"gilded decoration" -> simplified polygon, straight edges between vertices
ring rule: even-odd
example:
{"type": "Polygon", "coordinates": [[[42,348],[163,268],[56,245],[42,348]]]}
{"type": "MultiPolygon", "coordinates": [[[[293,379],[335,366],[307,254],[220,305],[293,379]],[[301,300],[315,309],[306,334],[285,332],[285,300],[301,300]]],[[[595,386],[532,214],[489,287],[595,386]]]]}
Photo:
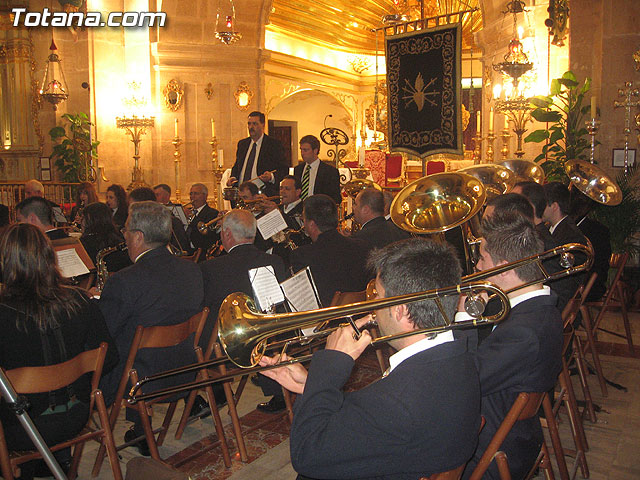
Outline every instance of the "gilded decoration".
{"type": "Polygon", "coordinates": [[[454,24],[385,38],[388,90],[389,144],[392,151],[403,151],[423,157],[436,153],[462,153],[462,137],[460,111],[460,70],[461,66],[460,43],[460,24],[454,24]]]}
{"type": "Polygon", "coordinates": [[[242,81],[238,86],[234,94],[235,100],[237,105],[240,110],[247,110],[249,106],[254,95],[253,91],[251,90],[249,86],[246,82],[242,81]]]}
{"type": "Polygon", "coordinates": [[[165,102],[165,106],[171,111],[176,112],[181,108],[184,96],[184,90],[182,85],[175,79],[171,79],[168,83],[163,90],[163,95],[165,102]]]}

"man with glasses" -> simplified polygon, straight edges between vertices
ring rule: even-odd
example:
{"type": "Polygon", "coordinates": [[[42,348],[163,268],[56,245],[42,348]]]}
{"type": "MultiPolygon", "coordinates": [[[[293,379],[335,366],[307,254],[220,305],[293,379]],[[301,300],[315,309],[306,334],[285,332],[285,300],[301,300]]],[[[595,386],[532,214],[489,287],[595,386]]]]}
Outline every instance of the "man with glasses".
{"type": "Polygon", "coordinates": [[[210,247],[219,240],[219,235],[212,229],[203,234],[198,230],[197,226],[199,222],[207,223],[217,217],[219,212],[207,204],[208,190],[204,184],[200,183],[194,183],[191,188],[189,194],[192,205],[191,213],[189,216],[189,222],[186,231],[188,237],[194,250],[200,248],[203,250],[200,258],[204,259],[205,254],[210,247]]]}

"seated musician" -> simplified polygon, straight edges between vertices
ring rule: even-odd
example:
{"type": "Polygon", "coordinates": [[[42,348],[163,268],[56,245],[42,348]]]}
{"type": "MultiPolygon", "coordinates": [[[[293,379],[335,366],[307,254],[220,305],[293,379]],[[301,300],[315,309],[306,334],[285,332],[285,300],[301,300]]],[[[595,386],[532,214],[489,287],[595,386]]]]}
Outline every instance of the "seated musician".
{"type": "Polygon", "coordinates": [[[408,238],[411,235],[407,232],[398,228],[393,222],[387,222],[384,217],[384,197],[381,191],[371,188],[367,188],[358,193],[355,199],[353,207],[354,220],[361,225],[361,229],[351,235],[354,238],[359,238],[368,243],[371,247],[380,248],[392,242],[408,238]]]}
{"type": "MultiPolygon", "coordinates": [[[[84,207],[81,221],[82,233],[80,240],[92,261],[97,265],[97,254],[104,249],[116,246],[124,242],[123,236],[116,228],[111,215],[111,211],[106,204],[99,202],[93,202],[84,207]]],[[[122,251],[116,251],[108,256],[108,260],[104,260],[106,264],[108,272],[114,272],[132,264],[126,252],[122,251]]]]}
{"type": "MultiPolygon", "coordinates": [[[[391,368],[383,378],[355,392],[345,393],[341,390],[358,358],[372,339],[367,331],[356,341],[352,327],[341,327],[328,338],[326,348],[315,353],[308,372],[299,363],[263,372],[290,390],[301,395],[296,399],[290,441],[292,465],[302,478],[360,478],[417,479],[453,469],[465,464],[475,449],[480,422],[480,396],[477,373],[465,339],[455,339],[452,331],[446,331],[433,335],[418,334],[391,341],[391,345],[397,352],[389,358],[391,368]]],[[[460,282],[461,267],[449,245],[429,240],[414,238],[391,244],[369,257],[376,274],[376,289],[380,298],[455,285],[460,282]]],[[[446,325],[434,300],[423,301],[387,307],[376,310],[376,317],[382,336],[446,325]]],[[[444,297],[441,303],[450,319],[455,310],[456,297],[444,297]]],[[[261,366],[277,363],[276,358],[262,357],[261,366]]],[[[361,327],[368,317],[355,322],[361,327]]]]}
{"type": "MultiPolygon", "coordinates": [[[[116,368],[102,379],[100,384],[108,404],[114,401],[117,389],[137,326],[171,325],[183,322],[201,310],[203,298],[202,274],[196,264],[172,255],[167,248],[171,235],[171,215],[167,208],[154,201],[134,202],[130,207],[124,234],[129,256],[134,264],[109,276],[102,292],[99,304],[109,330],[115,341],[121,361],[116,368]]],[[[140,350],[134,364],[141,378],[156,373],[194,362],[193,338],[168,349],[140,350]]],[[[143,433],[142,425],[136,411],[127,408],[127,419],[135,422],[130,433],[126,432],[125,441],[135,438],[143,433]]],[[[184,383],[184,375],[158,382],[158,389],[184,383]]],[[[148,453],[148,447],[145,442],[137,444],[141,453],[148,453]]]]}
{"type": "Polygon", "coordinates": [[[25,199],[33,197],[39,197],[44,199],[48,204],[52,211],[52,222],[55,224],[63,224],[68,222],[60,206],[56,203],[50,200],[45,197],[44,185],[36,179],[32,179],[25,182],[24,189],[25,199]]]}
{"type": "Polygon", "coordinates": [[[337,207],[333,200],[326,195],[318,194],[307,198],[304,202],[303,212],[304,230],[314,243],[302,246],[291,253],[291,266],[294,273],[309,266],[323,306],[329,306],[336,291],[347,292],[361,291],[365,289],[368,281],[373,277],[372,273],[367,269],[366,260],[370,248],[363,240],[344,237],[338,231],[338,218],[337,207]]]}
{"type": "Polygon", "coordinates": [[[187,236],[190,242],[190,246],[193,250],[201,248],[203,253],[201,254],[200,259],[204,259],[204,253],[208,251],[219,239],[219,235],[214,231],[209,230],[208,232],[202,233],[198,230],[197,226],[199,222],[207,223],[217,217],[219,212],[207,204],[208,190],[205,184],[199,183],[194,183],[191,187],[189,194],[192,208],[188,216],[188,224],[186,230],[187,236]]]}
{"type": "Polygon", "coordinates": [[[62,228],[57,228],[53,226],[53,213],[49,202],[44,198],[37,196],[32,196],[25,199],[16,205],[16,218],[19,223],[28,223],[36,226],[51,240],[58,240],[69,236],[62,228]]]}
{"type": "MultiPolygon", "coordinates": [[[[514,289],[509,295],[511,307],[510,315],[495,327],[488,337],[478,346],[476,357],[482,395],[481,411],[486,423],[480,434],[478,447],[462,478],[468,478],[520,392],[547,392],[554,386],[561,368],[562,331],[563,327],[560,313],[556,307],[557,297],[549,288],[539,283],[523,288],[517,288],[526,282],[538,279],[540,275],[536,263],[498,274],[488,279],[506,291],[514,289]]],[[[484,270],[543,252],[543,246],[532,222],[518,212],[495,212],[482,220],[482,236],[477,269],[484,270]]],[[[542,432],[539,419],[535,416],[526,420],[518,421],[507,436],[501,448],[507,455],[512,478],[524,478],[532,466],[540,450],[542,439],[542,432]]],[[[497,468],[493,462],[484,478],[500,479],[497,468]]]]}

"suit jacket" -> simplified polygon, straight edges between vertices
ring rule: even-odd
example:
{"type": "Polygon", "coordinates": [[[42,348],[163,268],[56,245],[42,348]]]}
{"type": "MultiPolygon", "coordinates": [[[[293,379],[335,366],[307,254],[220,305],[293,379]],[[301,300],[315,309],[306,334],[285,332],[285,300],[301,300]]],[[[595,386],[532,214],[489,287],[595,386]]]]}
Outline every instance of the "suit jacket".
{"type": "Polygon", "coordinates": [[[193,245],[194,249],[201,248],[204,250],[200,257],[204,259],[206,251],[216,242],[219,240],[219,235],[214,231],[210,231],[205,234],[200,233],[197,227],[198,222],[202,222],[206,223],[218,216],[219,212],[207,204],[206,204],[187,226],[186,233],[190,241],[193,245]]]}
{"type": "Polygon", "coordinates": [[[410,237],[409,233],[400,229],[394,224],[385,220],[383,216],[381,216],[370,220],[358,231],[351,237],[361,239],[368,243],[371,248],[381,248],[393,242],[405,239],[410,237]]]}
{"type": "MultiPolygon", "coordinates": [[[[148,252],[134,264],[109,276],[101,295],[99,306],[104,316],[109,330],[115,341],[121,360],[116,368],[102,379],[101,384],[106,400],[113,401],[115,394],[137,326],[171,325],[184,322],[202,309],[203,289],[202,275],[197,265],[191,262],[172,255],[164,245],[148,252]]],[[[141,377],[174,368],[195,361],[192,338],[174,347],[145,350],[139,352],[134,365],[141,377]]],[[[153,388],[161,388],[182,383],[185,379],[185,375],[160,381],[153,388]]]]}
{"type": "Polygon", "coordinates": [[[605,293],[611,254],[611,248],[610,233],[609,228],[597,221],[586,216],[580,223],[578,227],[584,236],[588,238],[592,245],[594,250],[594,263],[592,268],[589,273],[596,272],[598,275],[594,284],[588,296],[588,300],[598,301],[605,293]]]}
{"type": "MultiPolygon", "coordinates": [[[[340,183],[340,175],[338,170],[333,166],[327,163],[320,161],[320,163],[313,187],[313,194],[325,194],[332,198],[337,205],[341,204],[342,199],[340,183]]],[[[301,181],[303,172],[306,164],[304,162],[300,162],[294,169],[294,176],[301,181]]]]}
{"type": "MultiPolygon", "coordinates": [[[[538,296],[522,302],[514,307],[507,318],[501,322],[477,349],[476,360],[482,393],[482,403],[481,412],[487,422],[480,433],[478,447],[474,456],[467,466],[463,478],[469,477],[517,396],[521,392],[547,392],[554,386],[561,368],[562,331],[563,327],[560,313],[556,307],[557,298],[554,293],[550,295],[538,296]]],[[[516,422],[501,448],[508,456],[510,470],[513,478],[523,478],[532,466],[540,450],[542,435],[539,419],[535,416],[529,419],[516,422]]],[[[494,462],[483,478],[500,479],[494,462]]]]}
{"type": "Polygon", "coordinates": [[[114,224],[115,224],[117,229],[120,230],[124,227],[126,221],[128,216],[128,211],[124,208],[118,207],[112,216],[114,224]]]}
{"type": "Polygon", "coordinates": [[[337,230],[333,229],[320,234],[315,243],[299,247],[290,254],[292,270],[296,272],[308,266],[310,267],[323,306],[329,306],[336,291],[348,292],[361,291],[365,289],[368,281],[375,275],[366,268],[366,261],[370,248],[363,240],[344,237],[337,230]]]}
{"type": "MultiPolygon", "coordinates": [[[[268,196],[279,195],[279,184],[283,177],[288,174],[288,162],[285,157],[283,145],[276,139],[265,134],[263,138],[259,154],[257,160],[257,174],[259,175],[267,171],[271,171],[276,170],[274,183],[266,183],[262,191],[268,196]]],[[[240,140],[237,145],[236,160],[231,171],[231,176],[237,178],[240,184],[242,182],[241,175],[247,153],[252,141],[250,137],[240,140]]]]}
{"type": "MultiPolygon", "coordinates": [[[[300,230],[302,226],[302,220],[303,202],[299,202],[292,210],[287,213],[280,206],[281,213],[290,230],[300,230]]],[[[276,243],[271,240],[272,248],[273,248],[272,253],[281,257],[284,262],[286,269],[290,270],[291,262],[290,258],[292,250],[286,243],[276,243]]],[[[290,237],[297,247],[310,244],[312,240],[303,232],[295,234],[290,234],[290,237]]]]}
{"type": "Polygon", "coordinates": [[[355,392],[345,393],[341,390],[351,373],[354,363],[350,356],[338,351],[322,350],[314,354],[303,394],[295,401],[290,443],[292,465],[297,472],[308,477],[328,479],[370,478],[383,479],[417,479],[461,466],[469,459],[475,449],[480,420],[479,415],[480,395],[477,374],[465,340],[457,340],[436,346],[416,354],[400,363],[389,375],[355,392]]]}
{"type": "Polygon", "coordinates": [[[209,307],[211,311],[202,336],[201,346],[206,347],[218,315],[218,311],[224,299],[230,294],[236,292],[242,292],[253,297],[253,292],[248,273],[250,269],[262,266],[273,266],[278,282],[282,281],[286,278],[283,262],[278,256],[267,254],[251,244],[237,245],[228,254],[214,258],[200,264],[204,285],[204,306],[209,307]]]}
{"type": "Polygon", "coordinates": [[[0,227],[4,227],[10,223],[9,218],[9,210],[7,206],[2,204],[0,204],[0,227]]]}

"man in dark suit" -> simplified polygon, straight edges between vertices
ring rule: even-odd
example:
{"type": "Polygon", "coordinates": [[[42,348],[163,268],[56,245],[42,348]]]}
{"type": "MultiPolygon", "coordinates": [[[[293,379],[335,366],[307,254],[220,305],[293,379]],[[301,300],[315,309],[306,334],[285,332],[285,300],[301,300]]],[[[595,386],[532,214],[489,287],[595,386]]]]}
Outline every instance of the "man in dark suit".
{"type": "MultiPolygon", "coordinates": [[[[356,341],[352,328],[339,328],[327,339],[326,349],[315,352],[308,373],[300,363],[264,372],[298,395],[295,404],[290,440],[292,466],[300,474],[299,478],[375,478],[380,479],[423,478],[464,465],[475,449],[480,420],[480,395],[477,372],[465,338],[455,339],[452,331],[444,331],[433,337],[420,334],[394,340],[389,344],[398,352],[391,356],[389,373],[361,390],[348,393],[341,391],[357,359],[371,340],[367,331],[356,341]]],[[[461,267],[449,245],[419,238],[413,238],[386,246],[370,261],[376,273],[377,297],[388,297],[455,285],[460,282],[461,267]]],[[[432,300],[425,300],[378,309],[375,314],[382,335],[391,335],[444,325],[445,321],[432,300]]],[[[443,298],[443,308],[449,317],[455,310],[456,297],[443,298]]],[[[263,357],[261,365],[275,365],[276,358],[263,357]]],[[[356,321],[360,327],[371,317],[356,321]]]]}
{"type": "Polygon", "coordinates": [[[361,239],[368,243],[371,248],[380,248],[385,246],[390,243],[410,237],[410,233],[400,229],[391,222],[387,222],[384,217],[384,198],[382,192],[371,188],[360,191],[354,200],[353,212],[355,221],[361,224],[361,229],[352,235],[352,237],[361,239]]]}
{"type": "Polygon", "coordinates": [[[344,237],[337,231],[338,219],[336,204],[327,195],[320,194],[309,197],[304,201],[303,214],[305,232],[312,239],[313,244],[301,246],[291,253],[291,265],[294,272],[309,266],[323,306],[329,306],[336,291],[348,292],[361,291],[365,289],[368,281],[374,276],[366,267],[366,259],[370,248],[363,240],[344,237]]]}
{"type": "MultiPolygon", "coordinates": [[[[259,267],[268,266],[272,267],[278,283],[285,279],[285,271],[283,262],[278,256],[265,253],[257,248],[254,244],[254,240],[256,233],[256,221],[252,213],[246,210],[236,210],[231,211],[224,216],[221,234],[222,245],[228,254],[214,258],[205,262],[200,265],[204,281],[204,290],[205,294],[204,305],[209,307],[211,311],[201,338],[201,346],[206,349],[218,316],[218,311],[224,299],[231,293],[240,292],[253,296],[253,291],[249,274],[249,270],[259,267]]],[[[273,412],[281,411],[286,407],[280,386],[271,381],[263,381],[259,383],[265,396],[274,396],[269,401],[259,404],[257,408],[264,411],[273,412]]]]}
{"type": "Polygon", "coordinates": [[[191,188],[189,194],[192,205],[192,209],[189,222],[186,230],[187,236],[191,243],[193,250],[200,248],[202,249],[201,259],[204,259],[207,251],[213,244],[219,240],[219,236],[214,229],[209,229],[208,233],[202,233],[198,230],[197,226],[199,222],[206,223],[214,219],[218,216],[219,212],[207,204],[208,190],[204,184],[200,183],[194,183],[191,188]]]}
{"type": "Polygon", "coordinates": [[[16,205],[16,218],[18,222],[25,223],[29,223],[36,226],[52,240],[57,240],[65,238],[69,236],[62,228],[55,228],[52,224],[53,213],[49,202],[42,197],[36,196],[32,196],[25,199],[16,205]]]}
{"type": "Polygon", "coordinates": [[[231,176],[227,182],[227,186],[232,186],[238,182],[242,183],[249,180],[254,181],[267,197],[277,195],[279,182],[288,172],[288,162],[285,157],[283,145],[277,140],[265,134],[265,115],[257,111],[249,113],[248,122],[249,138],[242,139],[238,143],[236,153],[236,160],[231,171],[231,176]]]}
{"type": "Polygon", "coordinates": [[[309,196],[316,194],[324,194],[329,196],[338,206],[342,200],[340,185],[340,178],[339,171],[333,166],[327,163],[320,161],[318,157],[320,148],[319,140],[314,135],[305,135],[300,141],[300,151],[303,161],[294,168],[294,176],[300,180],[302,186],[301,197],[303,201],[309,196]],[[307,186],[305,187],[305,177],[307,186]]]}
{"type": "MultiPolygon", "coordinates": [[[[504,290],[516,289],[508,294],[511,306],[509,316],[495,327],[491,333],[477,348],[476,360],[482,394],[481,412],[487,422],[480,433],[478,447],[472,459],[466,467],[463,478],[469,477],[520,392],[547,392],[554,386],[561,368],[562,331],[563,327],[560,313],[556,306],[557,299],[548,287],[538,283],[525,288],[517,288],[527,282],[539,278],[538,265],[532,264],[516,270],[512,269],[488,279],[504,290]]],[[[479,260],[476,268],[481,271],[542,252],[543,246],[531,221],[520,214],[512,211],[502,211],[483,218],[479,260]]],[[[512,478],[523,478],[531,468],[540,450],[542,439],[542,432],[538,418],[535,416],[527,420],[518,421],[507,436],[500,449],[507,454],[512,478]]],[[[500,479],[498,471],[494,462],[483,478],[500,479]]],[[[456,319],[465,313],[459,312],[456,319]]]]}
{"type": "Polygon", "coordinates": [[[10,223],[9,214],[9,210],[7,206],[2,204],[0,204],[0,228],[5,226],[9,224],[10,223]]]}
{"type": "MultiPolygon", "coordinates": [[[[155,202],[144,201],[131,204],[124,234],[129,256],[134,264],[109,276],[101,295],[99,305],[118,350],[120,360],[119,365],[101,379],[100,386],[108,403],[113,402],[137,325],[149,326],[178,324],[185,321],[200,311],[203,299],[202,273],[196,264],[172,255],[167,248],[171,235],[171,214],[165,207],[155,202]]],[[[194,362],[195,357],[192,338],[174,347],[139,351],[134,365],[141,378],[156,373],[194,362]]],[[[139,416],[131,409],[127,409],[127,419],[134,421],[133,432],[125,437],[131,439],[143,434],[139,416]]],[[[191,378],[183,376],[160,381],[156,388],[162,388],[183,383],[191,378]]]]}

